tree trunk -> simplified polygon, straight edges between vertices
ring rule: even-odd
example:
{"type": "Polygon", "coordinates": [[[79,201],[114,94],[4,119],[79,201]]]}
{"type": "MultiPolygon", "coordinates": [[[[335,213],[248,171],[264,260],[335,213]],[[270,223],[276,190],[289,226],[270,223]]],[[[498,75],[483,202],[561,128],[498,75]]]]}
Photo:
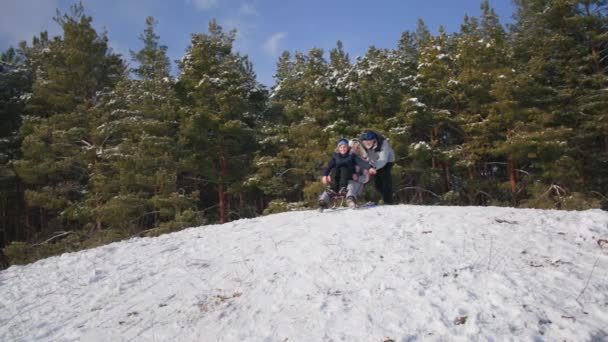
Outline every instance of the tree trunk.
{"type": "MultiPolygon", "coordinates": [[[[431,146],[433,150],[433,152],[436,147],[437,143],[438,129],[437,127],[433,127],[433,128],[431,131],[431,146]]],[[[432,169],[436,169],[437,165],[437,163],[434,156],[434,152],[433,154],[432,161],[432,169]]]]}
{"type": "Polygon", "coordinates": [[[245,208],[245,200],[243,192],[240,192],[239,195],[239,212],[242,213],[244,208],[245,208]]]}
{"type": "Polygon", "coordinates": [[[39,231],[44,232],[46,231],[46,220],[45,209],[41,207],[39,208],[40,222],[40,226],[39,231]]]}
{"type": "Polygon", "coordinates": [[[510,186],[512,194],[512,203],[515,207],[517,204],[517,182],[516,167],[516,163],[511,155],[508,155],[507,160],[507,171],[509,179],[510,186]]]}
{"type": "Polygon", "coordinates": [[[445,162],[441,162],[441,164],[443,171],[443,183],[444,187],[443,191],[444,193],[450,191],[450,179],[451,177],[449,168],[445,162]]]}
{"type": "Polygon", "coordinates": [[[2,224],[0,228],[0,232],[2,235],[2,237],[0,241],[0,249],[4,247],[4,246],[8,244],[8,227],[7,205],[8,201],[5,197],[1,199],[1,214],[2,216],[1,220],[2,224]]]}
{"type": "Polygon", "coordinates": [[[219,155],[220,159],[220,170],[218,184],[219,215],[219,219],[220,223],[224,223],[228,222],[227,216],[227,209],[228,211],[226,200],[225,184],[224,184],[226,177],[228,169],[228,164],[223,147],[220,147],[219,155]]]}
{"type": "Polygon", "coordinates": [[[0,248],[0,271],[5,269],[9,267],[10,265],[8,258],[7,258],[3,252],[2,248],[0,248]]]}
{"type": "MultiPolygon", "coordinates": [[[[516,162],[515,161],[512,154],[509,153],[507,157],[507,171],[512,194],[513,205],[517,204],[516,196],[517,188],[516,162]]],[[[509,140],[512,136],[513,131],[510,129],[508,129],[507,134],[507,140],[509,140]]]]}
{"type": "Polygon", "coordinates": [[[25,207],[25,212],[24,233],[23,241],[29,241],[31,236],[31,232],[30,215],[29,205],[26,204],[25,207]]]}
{"type": "Polygon", "coordinates": [[[27,205],[25,201],[24,194],[23,184],[17,176],[15,188],[15,207],[13,207],[14,210],[11,222],[13,227],[6,243],[7,245],[14,240],[19,240],[20,236],[22,236],[26,229],[27,216],[28,214],[27,205]]]}

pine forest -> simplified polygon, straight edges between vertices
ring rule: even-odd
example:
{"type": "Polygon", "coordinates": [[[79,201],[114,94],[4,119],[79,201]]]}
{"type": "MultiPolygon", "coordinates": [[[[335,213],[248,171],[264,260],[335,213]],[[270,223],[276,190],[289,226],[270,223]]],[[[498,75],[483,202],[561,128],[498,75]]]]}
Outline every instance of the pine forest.
{"type": "MultiPolygon", "coordinates": [[[[487,1],[481,3],[480,17],[464,17],[458,32],[449,33],[440,27],[435,35],[420,18],[415,31],[404,31],[392,50],[370,46],[362,57],[351,58],[339,40],[329,52],[312,46],[309,51],[284,51],[276,62],[275,83],[270,88],[258,82],[250,59],[233,48],[237,32],[226,30],[212,19],[206,32],[194,33],[182,58],[174,63],[167,57],[167,47],[155,31],[157,21],[152,17],[145,18],[146,27],[128,56],[116,54],[110,49],[108,34],[93,29],[94,20],[80,3],[53,18],[63,34],[52,37],[45,31],[0,54],[0,246],[11,263],[24,264],[47,256],[88,248],[137,236],[153,236],[186,228],[296,209],[313,208],[323,187],[319,176],[339,138],[356,138],[367,128],[387,136],[397,156],[392,172],[395,202],[416,205],[498,206],[571,210],[608,208],[608,0],[516,0],[512,23],[504,26],[487,1]]],[[[374,202],[380,198],[372,187],[366,187],[362,198],[374,202]]]]}

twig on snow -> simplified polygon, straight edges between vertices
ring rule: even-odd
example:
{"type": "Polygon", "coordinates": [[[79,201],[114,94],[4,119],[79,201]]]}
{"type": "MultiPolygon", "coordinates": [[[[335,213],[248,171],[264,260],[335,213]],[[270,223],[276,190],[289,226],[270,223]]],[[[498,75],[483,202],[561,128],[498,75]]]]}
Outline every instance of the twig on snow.
{"type": "Polygon", "coordinates": [[[577,302],[582,305],[579,301],[580,298],[586,290],[589,284],[590,280],[597,265],[599,260],[599,256],[598,254],[588,277],[586,283],[584,287],[579,294],[576,299],[577,302]]]}

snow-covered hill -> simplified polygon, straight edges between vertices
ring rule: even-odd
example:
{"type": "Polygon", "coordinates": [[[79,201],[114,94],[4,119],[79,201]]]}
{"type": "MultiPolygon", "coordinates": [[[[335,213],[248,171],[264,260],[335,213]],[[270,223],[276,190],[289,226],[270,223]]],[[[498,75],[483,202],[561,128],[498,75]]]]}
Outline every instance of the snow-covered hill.
{"type": "Polygon", "coordinates": [[[12,267],[0,273],[0,341],[6,341],[329,341],[526,340],[569,341],[608,340],[608,252],[601,242],[608,237],[608,213],[597,210],[574,212],[463,207],[430,207],[401,205],[320,213],[312,211],[287,213],[188,230],[155,238],[134,239],[86,251],[51,258],[23,267],[12,267]]]}

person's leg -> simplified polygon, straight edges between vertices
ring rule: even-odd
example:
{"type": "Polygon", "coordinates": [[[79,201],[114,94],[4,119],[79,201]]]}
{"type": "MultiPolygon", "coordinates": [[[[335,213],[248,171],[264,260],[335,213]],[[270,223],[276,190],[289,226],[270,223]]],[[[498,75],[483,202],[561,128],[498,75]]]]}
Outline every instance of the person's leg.
{"type": "Polygon", "coordinates": [[[382,197],[385,204],[393,204],[393,200],[392,179],[391,170],[394,163],[387,163],[382,169],[378,170],[376,181],[376,188],[380,193],[382,197]]]}
{"type": "Polygon", "coordinates": [[[324,201],[325,203],[329,203],[330,199],[330,197],[327,191],[323,191],[319,197],[319,201],[324,201]]]}
{"type": "Polygon", "coordinates": [[[363,188],[363,184],[361,182],[352,180],[348,182],[346,200],[347,206],[351,208],[355,208],[357,205],[357,197],[363,188]]]}
{"type": "Polygon", "coordinates": [[[318,203],[320,208],[324,209],[328,207],[330,202],[330,197],[327,191],[323,191],[321,195],[319,197],[318,203]]]}
{"type": "Polygon", "coordinates": [[[338,187],[341,191],[342,188],[346,189],[348,185],[348,183],[352,178],[352,170],[349,169],[351,168],[346,167],[342,167],[337,169],[339,173],[339,183],[338,187]]]}
{"type": "Polygon", "coordinates": [[[347,191],[347,197],[351,197],[355,198],[359,195],[363,188],[363,184],[361,182],[352,180],[348,182],[347,191]]]}
{"type": "Polygon", "coordinates": [[[382,196],[383,192],[383,180],[382,176],[381,176],[383,172],[382,169],[378,169],[380,170],[377,170],[375,175],[373,176],[374,186],[378,193],[382,196]]]}
{"type": "Polygon", "coordinates": [[[340,169],[337,168],[333,170],[332,174],[331,183],[330,187],[333,192],[337,193],[339,189],[339,185],[340,169]]]}

